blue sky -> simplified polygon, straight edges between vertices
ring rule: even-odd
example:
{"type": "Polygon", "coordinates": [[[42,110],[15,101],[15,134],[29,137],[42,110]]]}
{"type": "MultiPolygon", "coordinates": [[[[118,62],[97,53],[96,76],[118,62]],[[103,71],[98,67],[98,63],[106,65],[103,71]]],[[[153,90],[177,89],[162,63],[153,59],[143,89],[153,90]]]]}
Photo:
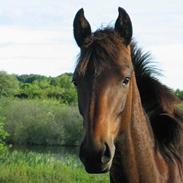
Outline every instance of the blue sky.
{"type": "Polygon", "coordinates": [[[0,0],[0,70],[4,70],[10,73],[22,74],[25,73],[34,73],[55,76],[65,72],[73,72],[79,50],[73,38],[72,29],[73,18],[78,9],[83,7],[85,11],[85,15],[91,24],[93,31],[102,26],[113,25],[118,15],[117,9],[120,6],[125,8],[129,14],[132,20],[134,32],[134,37],[140,46],[146,51],[150,51],[154,59],[157,63],[157,67],[161,69],[164,76],[161,79],[164,83],[173,88],[179,88],[183,89],[183,61],[182,57],[183,47],[183,0],[163,0],[159,1],[135,0],[122,1],[114,0],[94,0],[90,1],[78,0],[69,0],[65,1],[59,0],[33,0],[29,1],[23,0],[0,0]]]}

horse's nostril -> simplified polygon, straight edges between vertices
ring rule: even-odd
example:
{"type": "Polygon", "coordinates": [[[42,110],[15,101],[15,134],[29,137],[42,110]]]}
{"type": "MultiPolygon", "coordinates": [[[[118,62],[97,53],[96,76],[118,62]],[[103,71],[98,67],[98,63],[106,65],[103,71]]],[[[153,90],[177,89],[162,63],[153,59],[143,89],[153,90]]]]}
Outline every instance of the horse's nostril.
{"type": "Polygon", "coordinates": [[[101,162],[104,164],[108,163],[111,159],[111,153],[109,145],[106,143],[104,145],[104,149],[102,153],[101,162]]]}

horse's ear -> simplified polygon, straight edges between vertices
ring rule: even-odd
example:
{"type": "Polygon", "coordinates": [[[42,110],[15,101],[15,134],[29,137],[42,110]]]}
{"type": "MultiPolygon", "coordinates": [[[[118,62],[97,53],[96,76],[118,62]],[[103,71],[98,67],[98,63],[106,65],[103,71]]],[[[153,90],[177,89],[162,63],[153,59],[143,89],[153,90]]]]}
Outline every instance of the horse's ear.
{"type": "Polygon", "coordinates": [[[132,28],[132,24],[129,16],[125,10],[123,8],[119,7],[118,10],[119,14],[115,24],[115,31],[123,38],[126,45],[128,45],[130,43],[132,36],[133,31],[132,28]]]}
{"type": "Polygon", "coordinates": [[[91,28],[89,23],[84,16],[84,12],[83,8],[81,9],[76,13],[73,24],[74,32],[74,36],[77,43],[79,47],[82,47],[87,37],[91,36],[91,28]]]}

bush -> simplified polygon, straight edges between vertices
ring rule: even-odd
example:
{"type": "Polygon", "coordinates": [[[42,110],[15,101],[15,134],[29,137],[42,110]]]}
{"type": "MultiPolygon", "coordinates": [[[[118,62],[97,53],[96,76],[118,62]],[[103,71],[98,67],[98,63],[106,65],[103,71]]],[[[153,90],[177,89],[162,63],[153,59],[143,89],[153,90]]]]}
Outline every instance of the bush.
{"type": "Polygon", "coordinates": [[[6,129],[10,135],[8,139],[9,143],[20,144],[26,144],[49,145],[78,145],[82,135],[81,123],[82,124],[80,116],[78,112],[77,107],[73,106],[68,106],[63,104],[59,104],[57,101],[53,101],[45,100],[47,101],[31,100],[13,100],[9,106],[6,112],[6,129]]]}
{"type": "Polygon", "coordinates": [[[18,90],[19,86],[18,85],[18,81],[14,75],[10,75],[3,71],[0,71],[0,97],[4,96],[7,97],[11,97],[15,95],[18,90]]]}
{"type": "Polygon", "coordinates": [[[180,99],[183,100],[183,91],[178,89],[175,91],[176,96],[180,99]]]}
{"type": "Polygon", "coordinates": [[[4,129],[4,118],[0,117],[0,154],[1,154],[7,150],[7,148],[5,143],[6,137],[7,139],[8,134],[4,129]]]}
{"type": "Polygon", "coordinates": [[[77,102],[77,97],[76,90],[72,82],[72,74],[66,73],[56,77],[49,77],[38,75],[32,75],[34,74],[28,75],[23,75],[17,76],[17,78],[19,82],[19,89],[17,92],[15,96],[18,98],[25,99],[56,99],[66,104],[76,104],[77,102]]]}

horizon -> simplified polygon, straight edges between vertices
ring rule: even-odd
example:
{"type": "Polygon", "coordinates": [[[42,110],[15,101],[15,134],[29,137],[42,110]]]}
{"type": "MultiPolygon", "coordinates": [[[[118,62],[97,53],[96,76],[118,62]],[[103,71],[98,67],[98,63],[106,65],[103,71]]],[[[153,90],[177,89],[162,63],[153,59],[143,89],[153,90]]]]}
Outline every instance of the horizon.
{"type": "Polygon", "coordinates": [[[183,38],[182,34],[183,30],[183,2],[179,0],[163,0],[157,3],[143,0],[138,1],[132,0],[123,3],[119,0],[107,2],[103,0],[99,2],[95,0],[91,2],[82,0],[75,1],[71,0],[65,2],[46,0],[33,0],[29,3],[22,0],[8,0],[6,1],[0,0],[1,4],[0,11],[0,69],[10,74],[37,74],[47,76],[55,77],[67,72],[73,73],[79,51],[74,39],[72,31],[72,25],[75,14],[80,8],[84,8],[85,15],[91,25],[93,31],[100,27],[113,26],[118,14],[118,7],[121,6],[127,11],[131,18],[133,26],[134,37],[137,42],[139,47],[145,51],[149,51],[158,68],[162,70],[163,77],[159,77],[161,82],[174,89],[183,88],[183,81],[181,84],[180,80],[183,76],[182,68],[183,64],[181,61],[181,53],[183,50],[183,38]]]}

